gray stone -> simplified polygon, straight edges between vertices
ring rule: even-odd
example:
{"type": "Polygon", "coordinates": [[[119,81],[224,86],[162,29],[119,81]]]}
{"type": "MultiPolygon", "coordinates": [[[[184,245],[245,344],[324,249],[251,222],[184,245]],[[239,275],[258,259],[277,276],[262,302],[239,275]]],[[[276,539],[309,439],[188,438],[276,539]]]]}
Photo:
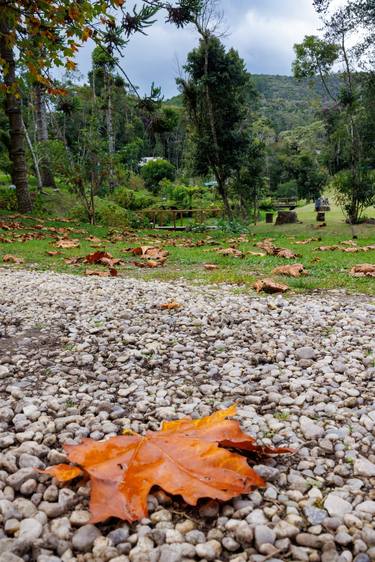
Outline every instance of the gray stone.
{"type": "Polygon", "coordinates": [[[19,538],[28,541],[32,541],[40,537],[43,530],[43,526],[37,519],[33,518],[34,519],[24,519],[20,522],[19,533],[19,538]]]}
{"type": "Polygon", "coordinates": [[[324,510],[317,508],[316,507],[308,505],[304,507],[304,513],[306,517],[311,525],[318,525],[322,523],[325,519],[327,516],[327,512],[324,510]]]}
{"type": "Polygon", "coordinates": [[[219,558],[222,548],[220,543],[216,540],[212,540],[204,543],[197,544],[196,549],[196,553],[200,558],[204,558],[209,561],[219,558]]]}
{"type": "Polygon", "coordinates": [[[319,425],[309,418],[303,415],[300,419],[301,430],[305,438],[311,440],[315,440],[321,437],[324,433],[324,429],[319,425]]]}
{"type": "Polygon", "coordinates": [[[331,492],[327,497],[324,503],[324,507],[328,512],[331,517],[336,517],[343,518],[345,514],[352,512],[352,506],[350,503],[339,496],[331,492]]]}
{"type": "Polygon", "coordinates": [[[72,538],[72,543],[74,547],[81,552],[88,552],[91,548],[96,538],[100,537],[101,533],[97,527],[91,524],[87,524],[79,528],[74,534],[72,538]]]}
{"type": "Polygon", "coordinates": [[[261,546],[265,544],[269,544],[274,545],[276,538],[276,534],[274,530],[269,528],[265,525],[260,525],[255,527],[254,538],[255,536],[255,544],[258,550],[261,546]]]}
{"type": "Polygon", "coordinates": [[[303,347],[296,350],[296,355],[298,359],[302,360],[310,360],[315,359],[316,355],[316,351],[311,347],[303,347]]]}
{"type": "Polygon", "coordinates": [[[362,457],[358,457],[354,462],[354,474],[356,475],[368,477],[375,477],[375,464],[369,461],[369,460],[362,457]]]}

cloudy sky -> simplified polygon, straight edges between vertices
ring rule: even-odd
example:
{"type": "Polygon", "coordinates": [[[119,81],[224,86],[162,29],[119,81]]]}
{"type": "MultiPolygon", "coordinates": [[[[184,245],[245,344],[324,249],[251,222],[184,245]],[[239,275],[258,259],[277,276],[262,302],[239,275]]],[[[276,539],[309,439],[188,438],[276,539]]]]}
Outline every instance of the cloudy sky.
{"type": "MultiPolygon", "coordinates": [[[[220,9],[224,12],[224,27],[229,30],[223,42],[229,47],[234,46],[246,63],[249,71],[253,73],[276,74],[290,74],[294,43],[301,41],[306,34],[316,33],[321,26],[312,6],[312,0],[219,0],[220,9]]],[[[138,85],[141,92],[148,92],[152,82],[161,86],[166,99],[177,93],[175,79],[184,63],[187,54],[198,42],[197,36],[193,29],[178,30],[161,20],[148,30],[148,36],[135,35],[126,49],[122,65],[133,82],[138,85]]],[[[88,46],[79,53],[79,66],[82,73],[86,74],[90,64],[90,47],[88,46]]],[[[135,1],[129,0],[129,4],[135,1]]]]}

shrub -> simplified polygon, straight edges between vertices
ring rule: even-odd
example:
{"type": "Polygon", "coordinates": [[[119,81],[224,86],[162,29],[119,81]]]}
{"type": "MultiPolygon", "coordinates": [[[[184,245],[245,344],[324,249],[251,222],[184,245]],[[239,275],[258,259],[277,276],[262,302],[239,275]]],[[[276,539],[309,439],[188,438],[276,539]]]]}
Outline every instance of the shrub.
{"type": "Polygon", "coordinates": [[[141,175],[145,182],[146,188],[155,193],[157,193],[159,189],[159,182],[164,179],[174,180],[176,176],[176,170],[175,166],[166,160],[160,159],[154,161],[150,161],[141,168],[141,175]]]}
{"type": "Polygon", "coordinates": [[[139,210],[144,209],[151,206],[154,202],[154,198],[149,192],[145,190],[139,191],[134,191],[124,187],[122,187],[117,189],[113,195],[113,199],[117,204],[126,209],[133,210],[139,210]]]}
{"type": "Polygon", "coordinates": [[[17,211],[17,202],[16,191],[7,187],[0,186],[0,209],[8,211],[17,211]]]}
{"type": "MultiPolygon", "coordinates": [[[[95,212],[96,222],[105,226],[120,227],[129,227],[132,219],[130,213],[111,200],[95,197],[95,212]]],[[[88,222],[89,218],[85,208],[81,203],[72,209],[71,216],[83,222],[88,222]]]]}

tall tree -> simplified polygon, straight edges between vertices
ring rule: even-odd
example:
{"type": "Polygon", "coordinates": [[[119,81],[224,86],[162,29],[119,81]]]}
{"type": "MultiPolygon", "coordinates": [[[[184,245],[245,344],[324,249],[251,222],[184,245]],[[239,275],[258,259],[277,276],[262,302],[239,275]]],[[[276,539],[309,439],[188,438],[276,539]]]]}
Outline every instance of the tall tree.
{"type": "Polygon", "coordinates": [[[195,149],[194,158],[196,172],[202,175],[212,172],[216,178],[218,192],[223,201],[225,212],[228,217],[232,217],[228,191],[228,179],[240,169],[244,153],[248,150],[250,138],[246,127],[248,102],[256,95],[251,86],[250,76],[246,71],[244,62],[235,50],[226,51],[220,40],[212,35],[201,39],[198,47],[189,54],[185,68],[188,76],[186,80],[178,78],[178,83],[183,94],[184,103],[189,115],[195,149]]]}
{"type": "Polygon", "coordinates": [[[81,44],[91,37],[98,42],[104,37],[103,27],[117,29],[117,20],[111,9],[119,9],[123,11],[120,27],[122,33],[128,38],[133,33],[143,30],[153,23],[152,19],[160,8],[167,9],[168,21],[181,27],[192,20],[192,14],[200,10],[201,0],[179,0],[175,5],[157,0],[147,0],[138,11],[125,12],[123,8],[124,0],[27,0],[0,0],[0,70],[4,78],[5,106],[10,128],[10,158],[12,162],[12,179],[16,186],[19,209],[22,213],[32,211],[32,205],[28,187],[24,142],[24,131],[22,121],[22,111],[17,74],[17,70],[25,66],[36,80],[50,91],[54,89],[48,77],[48,70],[55,66],[65,66],[69,71],[75,68],[73,57],[81,44]]]}
{"type": "Polygon", "coordinates": [[[338,10],[327,25],[326,40],[306,36],[303,43],[295,46],[296,58],[294,65],[294,73],[297,78],[310,78],[319,73],[323,81],[332,70],[334,65],[341,63],[342,69],[343,85],[338,96],[330,95],[334,102],[333,106],[326,112],[327,131],[329,144],[336,147],[335,161],[336,172],[346,172],[338,174],[333,184],[351,225],[359,222],[362,213],[369,201],[369,193],[374,192],[374,180],[366,161],[361,130],[361,123],[364,109],[362,92],[359,81],[360,76],[354,72],[354,66],[350,52],[347,47],[347,36],[351,29],[351,23],[346,20],[346,10],[338,10]]]}

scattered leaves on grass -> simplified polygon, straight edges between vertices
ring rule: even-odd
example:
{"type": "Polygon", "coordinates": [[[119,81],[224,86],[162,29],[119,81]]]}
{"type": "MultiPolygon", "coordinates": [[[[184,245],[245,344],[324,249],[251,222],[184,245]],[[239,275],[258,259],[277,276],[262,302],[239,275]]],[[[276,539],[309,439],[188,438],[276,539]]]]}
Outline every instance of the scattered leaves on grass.
{"type": "Polygon", "coordinates": [[[80,247],[80,241],[77,239],[59,239],[54,245],[58,248],[67,249],[76,248],[80,247]]]}
{"type": "Polygon", "coordinates": [[[162,304],[161,303],[160,308],[164,310],[172,310],[181,308],[182,306],[181,304],[176,302],[177,301],[173,301],[168,303],[162,304]]]}
{"type": "Polygon", "coordinates": [[[277,248],[275,254],[277,257],[285,258],[286,259],[294,259],[300,256],[289,249],[277,248]]]}
{"type": "Polygon", "coordinates": [[[3,262],[6,263],[22,264],[24,263],[24,259],[11,254],[7,254],[3,256],[3,262]]]}
{"type": "Polygon", "coordinates": [[[54,256],[61,255],[61,252],[59,251],[47,251],[46,254],[53,257],[54,256]]]}
{"type": "Polygon", "coordinates": [[[218,270],[219,268],[219,266],[214,264],[204,264],[203,266],[207,271],[211,271],[218,270]]]}
{"type": "Polygon", "coordinates": [[[353,275],[359,277],[364,277],[366,276],[371,277],[375,277],[375,265],[373,264],[358,264],[353,267],[350,272],[352,276],[353,275]]]}
{"type": "MultiPolygon", "coordinates": [[[[292,449],[263,447],[255,444],[254,438],[242,432],[238,421],[225,419],[236,414],[236,405],[205,418],[194,420],[186,419],[163,423],[160,432],[148,432],[143,436],[136,434],[113,437],[101,442],[85,438],[80,445],[63,445],[71,463],[78,465],[91,480],[91,494],[90,501],[91,523],[103,522],[110,517],[116,517],[131,522],[147,517],[147,499],[152,486],[158,486],[173,495],[181,495],[186,503],[195,506],[200,498],[208,498],[226,501],[241,494],[250,492],[257,487],[265,487],[265,482],[249,465],[244,457],[224,448],[238,449],[250,454],[265,456],[292,453],[292,449]]],[[[58,465],[42,471],[64,482],[79,475],[78,471],[68,465],[58,465]]]]}
{"type": "Polygon", "coordinates": [[[301,264],[295,264],[291,265],[279,266],[272,271],[272,274],[277,275],[281,275],[298,278],[302,275],[308,275],[308,272],[303,268],[305,267],[301,264]]]}
{"type": "Polygon", "coordinates": [[[278,283],[271,279],[264,279],[256,282],[253,286],[257,293],[262,292],[271,293],[269,294],[278,293],[284,293],[289,290],[288,285],[278,283]]]}

